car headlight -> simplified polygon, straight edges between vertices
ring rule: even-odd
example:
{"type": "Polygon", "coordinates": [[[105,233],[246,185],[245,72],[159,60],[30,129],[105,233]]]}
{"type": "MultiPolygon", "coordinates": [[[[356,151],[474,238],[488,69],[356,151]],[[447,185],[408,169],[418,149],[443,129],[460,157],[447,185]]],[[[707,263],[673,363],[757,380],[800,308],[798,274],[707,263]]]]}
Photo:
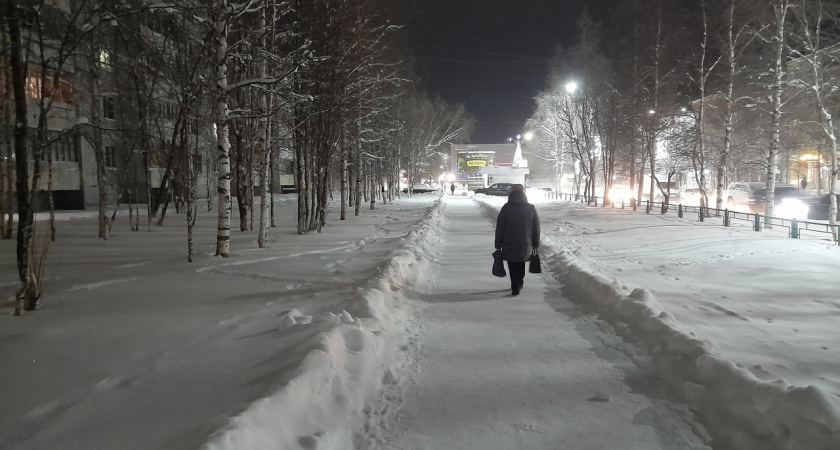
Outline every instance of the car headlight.
{"type": "Polygon", "coordinates": [[[623,200],[628,201],[634,197],[632,193],[628,189],[614,188],[609,190],[609,198],[614,201],[623,200]]]}
{"type": "Polygon", "coordinates": [[[799,220],[807,219],[809,210],[809,206],[799,199],[792,198],[788,198],[782,200],[775,208],[774,216],[782,218],[792,219],[795,218],[799,220]]]}

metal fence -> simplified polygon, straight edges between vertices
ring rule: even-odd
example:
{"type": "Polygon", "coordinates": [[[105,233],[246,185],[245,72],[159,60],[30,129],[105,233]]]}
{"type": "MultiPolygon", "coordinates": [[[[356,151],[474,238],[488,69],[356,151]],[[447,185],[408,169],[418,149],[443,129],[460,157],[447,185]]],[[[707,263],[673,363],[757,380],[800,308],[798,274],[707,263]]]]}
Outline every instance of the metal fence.
{"type": "Polygon", "coordinates": [[[840,224],[832,225],[824,222],[808,221],[767,216],[761,214],[696,206],[688,206],[680,204],[667,204],[663,202],[650,202],[645,200],[638,202],[611,201],[609,205],[605,204],[604,197],[577,195],[573,194],[550,193],[549,197],[553,199],[581,202],[597,206],[626,209],[641,210],[648,212],[657,211],[663,215],[675,211],[680,218],[693,215],[697,217],[699,222],[704,222],[708,219],[721,219],[724,227],[732,226],[734,220],[748,222],[753,230],[759,232],[763,229],[773,229],[777,227],[786,229],[788,237],[796,239],[809,236],[827,239],[840,246],[840,224]]]}

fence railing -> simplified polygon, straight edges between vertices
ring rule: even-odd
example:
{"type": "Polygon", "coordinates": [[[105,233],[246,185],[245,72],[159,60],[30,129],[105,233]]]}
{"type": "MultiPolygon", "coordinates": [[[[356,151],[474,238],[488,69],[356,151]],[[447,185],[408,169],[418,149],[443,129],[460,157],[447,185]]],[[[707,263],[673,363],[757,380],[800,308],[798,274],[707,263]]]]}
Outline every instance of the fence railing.
{"type": "Polygon", "coordinates": [[[560,193],[553,192],[547,195],[548,198],[585,203],[597,206],[636,210],[641,209],[648,213],[655,211],[665,214],[671,211],[677,212],[679,218],[684,218],[687,214],[696,216],[699,222],[704,222],[708,219],[722,219],[722,224],[727,227],[732,226],[733,221],[743,221],[749,223],[754,231],[779,227],[787,230],[788,237],[798,239],[804,236],[817,236],[830,239],[834,243],[840,246],[840,224],[832,225],[828,223],[775,217],[754,213],[715,208],[658,202],[652,202],[645,200],[638,202],[611,201],[607,206],[604,197],[586,196],[578,194],[560,193]]]}

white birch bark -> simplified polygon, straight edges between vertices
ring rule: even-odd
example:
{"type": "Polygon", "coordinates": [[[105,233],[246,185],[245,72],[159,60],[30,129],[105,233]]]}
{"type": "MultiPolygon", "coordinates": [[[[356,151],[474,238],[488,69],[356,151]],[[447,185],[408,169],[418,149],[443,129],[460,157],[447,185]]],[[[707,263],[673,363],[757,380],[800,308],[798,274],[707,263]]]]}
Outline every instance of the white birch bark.
{"type": "MultiPolygon", "coordinates": [[[[773,110],[771,121],[771,136],[767,158],[767,171],[766,178],[767,188],[765,212],[765,216],[772,217],[774,213],[774,207],[775,197],[774,193],[775,185],[775,174],[777,167],[780,147],[782,104],[782,95],[785,66],[783,59],[785,44],[785,24],[789,4],[789,0],[773,0],[774,18],[775,18],[773,40],[774,59],[773,63],[774,73],[770,96],[773,110]]],[[[765,218],[765,228],[772,228],[772,221],[765,218]]]]}
{"type": "Polygon", "coordinates": [[[660,78],[660,60],[662,49],[661,43],[662,25],[662,11],[661,4],[658,11],[657,28],[655,36],[653,69],[654,73],[653,96],[653,105],[650,111],[647,123],[647,129],[646,144],[649,161],[650,175],[650,183],[648,200],[645,212],[650,213],[652,208],[652,204],[655,197],[656,179],[656,144],[658,125],[658,98],[660,78]]]}
{"type": "Polygon", "coordinates": [[[800,20],[803,24],[802,30],[805,49],[811,53],[806,59],[810,66],[812,78],[808,84],[809,90],[815,101],[821,130],[830,144],[830,162],[831,166],[829,182],[830,203],[829,210],[829,223],[832,225],[836,224],[837,208],[837,162],[838,143],[831,109],[826,98],[827,94],[826,89],[834,88],[833,83],[827,85],[824,75],[827,60],[836,62],[836,50],[831,55],[820,45],[823,38],[821,31],[825,17],[822,0],[815,0],[814,5],[813,20],[809,19],[809,10],[806,0],[801,0],[799,4],[800,20]]]}
{"type": "Polygon", "coordinates": [[[227,73],[227,17],[225,13],[230,7],[228,0],[216,0],[215,6],[218,15],[214,24],[214,33],[216,78],[215,121],[216,126],[218,179],[217,183],[218,199],[218,218],[216,256],[228,257],[230,250],[230,225],[232,205],[230,192],[231,180],[230,151],[227,96],[228,92],[227,73]]]}
{"type": "Polygon", "coordinates": [[[724,138],[717,169],[716,194],[716,209],[723,209],[724,182],[727,176],[727,167],[731,154],[733,130],[733,121],[734,113],[732,104],[733,100],[736,69],[737,62],[736,57],[736,35],[734,29],[736,0],[730,0],[725,47],[726,57],[728,66],[725,85],[724,138]]]}
{"type": "MultiPolygon", "coordinates": [[[[270,186],[269,180],[271,176],[270,165],[271,160],[268,131],[268,104],[266,90],[261,90],[259,100],[259,107],[260,113],[258,132],[257,153],[261,159],[260,164],[261,182],[259,226],[258,237],[258,248],[265,248],[269,223],[269,197],[268,193],[270,186]]],[[[268,77],[267,72],[267,63],[265,57],[262,57],[260,61],[260,78],[265,79],[268,77]]],[[[268,13],[266,9],[260,16],[259,21],[259,29],[266,30],[266,20],[265,15],[268,13]]],[[[266,49],[266,34],[263,30],[262,47],[266,49]]]]}

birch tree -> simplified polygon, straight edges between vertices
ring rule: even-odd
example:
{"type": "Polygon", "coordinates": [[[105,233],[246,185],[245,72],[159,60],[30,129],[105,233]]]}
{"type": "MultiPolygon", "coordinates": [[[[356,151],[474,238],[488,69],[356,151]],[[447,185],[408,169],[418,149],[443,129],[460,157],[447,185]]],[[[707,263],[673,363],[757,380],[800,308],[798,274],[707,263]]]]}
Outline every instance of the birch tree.
{"type": "MultiPolygon", "coordinates": [[[[722,43],[725,66],[725,72],[723,78],[723,90],[722,94],[724,103],[723,118],[723,140],[717,156],[716,178],[716,191],[715,208],[719,210],[723,209],[725,181],[729,178],[727,170],[731,158],[733,149],[735,105],[738,101],[735,97],[735,84],[742,67],[740,56],[749,42],[749,29],[746,22],[739,19],[738,7],[741,5],[740,0],[728,0],[728,6],[725,10],[724,19],[725,26],[722,35],[722,43]]],[[[708,198],[705,193],[703,198],[708,198]]]]}
{"type": "MultiPolygon", "coordinates": [[[[307,187],[298,198],[298,232],[319,231],[325,225],[332,178],[341,179],[346,169],[342,164],[336,164],[342,153],[342,146],[352,146],[353,172],[357,186],[370,188],[373,172],[366,170],[371,160],[379,157],[376,150],[379,131],[370,126],[378,122],[371,120],[377,113],[382,86],[393,82],[392,64],[382,56],[388,47],[387,38],[393,27],[382,17],[389,3],[370,0],[318,0],[305,2],[296,2],[294,23],[297,36],[309,43],[310,59],[295,75],[295,93],[297,97],[294,112],[294,139],[296,172],[299,182],[307,187]]],[[[363,189],[364,194],[370,193],[371,189],[363,189]]]]}
{"type": "Polygon", "coordinates": [[[645,212],[651,213],[652,203],[655,196],[656,180],[656,143],[662,127],[660,122],[665,118],[659,110],[660,92],[663,76],[662,57],[663,53],[662,6],[660,1],[658,5],[654,27],[650,75],[653,79],[647,85],[646,97],[650,105],[646,118],[643,122],[641,133],[647,158],[649,162],[649,184],[648,201],[645,212]]]}
{"type": "MultiPolygon", "coordinates": [[[[215,69],[214,110],[217,146],[216,168],[217,172],[218,216],[216,256],[228,257],[230,253],[230,224],[232,207],[231,190],[231,120],[243,116],[240,112],[231,111],[231,96],[233,92],[250,87],[259,86],[266,88],[282,81],[291,83],[290,75],[299,69],[294,63],[279,66],[274,63],[271,67],[276,71],[269,74],[268,78],[250,78],[229,81],[228,63],[234,52],[240,48],[229,46],[228,37],[233,27],[238,31],[248,29],[244,21],[258,19],[268,3],[263,1],[253,0],[238,2],[227,0],[215,0],[208,9],[211,26],[210,40],[214,54],[213,65],[215,69]]],[[[293,54],[302,47],[293,45],[285,50],[289,55],[278,55],[282,58],[294,59],[293,54]]],[[[270,4],[286,11],[291,5],[286,2],[274,2],[270,4]]],[[[252,33],[243,33],[242,40],[253,38],[252,33]]],[[[252,134],[259,141],[262,130],[252,134]]],[[[306,39],[300,39],[299,43],[303,44],[306,39]]],[[[252,42],[248,45],[260,45],[252,42]]],[[[292,22],[279,21],[283,24],[292,22]]],[[[254,104],[254,110],[259,108],[254,104]]],[[[257,34],[263,30],[256,30],[257,34]]]]}
{"type": "Polygon", "coordinates": [[[96,16],[96,11],[91,11],[87,1],[82,1],[66,10],[50,5],[43,1],[30,1],[23,5],[32,19],[31,28],[28,33],[33,51],[29,52],[32,60],[27,63],[35,69],[31,79],[35,79],[33,96],[37,105],[37,120],[33,144],[33,172],[32,189],[33,195],[43,188],[47,193],[49,216],[50,237],[54,242],[56,233],[54,215],[53,188],[53,154],[48,135],[49,117],[56,103],[76,102],[70,88],[65,84],[66,73],[71,69],[72,57],[80,43],[88,34],[83,28],[92,29],[96,27],[91,23],[91,16],[96,16]],[[43,176],[47,177],[46,184],[41,181],[43,176]]]}
{"type": "Polygon", "coordinates": [[[533,130],[535,136],[536,150],[532,155],[550,163],[552,167],[555,180],[555,189],[560,193],[562,188],[561,178],[568,163],[568,156],[566,135],[563,131],[562,112],[561,107],[563,100],[563,95],[556,89],[540,92],[535,98],[536,106],[534,114],[526,121],[526,129],[533,130]]]}
{"type": "Polygon", "coordinates": [[[30,246],[32,242],[34,219],[30,198],[28,157],[26,149],[27,131],[27,101],[25,87],[27,73],[25,63],[20,12],[15,2],[7,1],[3,10],[9,33],[10,48],[9,52],[15,108],[14,131],[14,153],[16,161],[16,182],[18,222],[16,252],[16,257],[20,287],[16,293],[15,316],[22,315],[24,309],[30,309],[36,300],[32,298],[30,271],[30,246]]]}
{"type": "MultiPolygon", "coordinates": [[[[14,143],[13,134],[0,133],[0,154],[2,154],[2,162],[0,162],[0,239],[11,239],[13,234],[15,212],[14,207],[15,190],[14,185],[14,164],[12,164],[14,151],[14,143]]],[[[8,82],[13,80],[11,64],[3,64],[0,68],[0,77],[8,81],[0,86],[0,97],[8,99],[14,99],[12,83],[8,82]]],[[[14,130],[15,108],[14,102],[4,102],[0,108],[0,126],[7,130],[14,130]]],[[[4,39],[0,44],[0,57],[4,61],[11,61],[9,39],[4,39]]],[[[0,12],[0,28],[6,33],[7,24],[5,7],[0,12]]]]}
{"type": "Polygon", "coordinates": [[[424,178],[431,178],[431,163],[433,156],[437,154],[440,147],[447,142],[456,142],[468,138],[473,126],[474,120],[462,105],[451,107],[440,99],[432,100],[419,92],[405,97],[401,103],[401,116],[403,120],[400,139],[401,155],[401,162],[403,169],[407,173],[409,186],[419,182],[424,178]]]}
{"type": "Polygon", "coordinates": [[[828,144],[830,161],[829,182],[828,190],[830,195],[829,224],[836,225],[837,211],[837,189],[838,147],[836,126],[833,111],[837,110],[838,98],[834,69],[840,62],[840,43],[826,39],[823,26],[828,25],[836,28],[840,23],[839,19],[840,9],[837,4],[820,0],[798,0],[793,9],[797,26],[795,32],[791,33],[794,43],[791,47],[793,55],[797,60],[800,70],[790,75],[799,75],[791,81],[795,87],[804,89],[808,104],[812,104],[817,116],[815,121],[828,144]]]}
{"type": "Polygon", "coordinates": [[[16,164],[15,173],[19,220],[18,225],[17,260],[21,287],[17,295],[15,314],[20,315],[23,310],[35,310],[40,299],[44,273],[46,244],[39,247],[33,240],[35,233],[34,210],[38,193],[45,186],[50,207],[50,238],[55,240],[55,231],[52,201],[52,155],[51,140],[47,134],[49,118],[55,102],[73,101],[72,94],[64,83],[65,73],[78,46],[96,25],[97,9],[84,1],[71,5],[51,5],[44,1],[18,2],[6,2],[3,12],[9,32],[9,47],[11,83],[15,101],[14,143],[16,164]],[[26,148],[29,137],[28,102],[32,98],[38,110],[31,156],[26,148]],[[46,187],[41,179],[44,167],[47,171],[46,187]],[[29,177],[29,166],[30,156],[33,163],[31,181],[29,177]],[[21,18],[22,11],[26,13],[28,20],[25,26],[21,18]],[[35,67],[34,73],[30,72],[30,64],[35,67]]]}
{"type": "MultiPolygon", "coordinates": [[[[772,8],[772,22],[769,27],[768,34],[765,38],[770,44],[772,48],[772,80],[768,95],[771,108],[770,140],[768,150],[766,154],[766,180],[767,188],[765,212],[765,216],[772,217],[774,213],[776,175],[780,146],[781,126],[783,101],[782,97],[786,71],[786,63],[784,59],[786,47],[786,36],[787,14],[791,5],[790,0],[767,0],[772,8]]],[[[772,221],[765,219],[765,227],[772,228],[772,221]]]]}
{"type": "Polygon", "coordinates": [[[707,89],[710,75],[721,59],[717,58],[710,62],[706,62],[709,57],[709,16],[707,12],[705,0],[700,0],[700,9],[702,24],[702,36],[700,42],[700,52],[695,81],[699,91],[696,126],[697,145],[692,160],[694,167],[695,180],[701,192],[701,207],[708,207],[706,171],[707,161],[707,145],[705,131],[707,117],[706,113],[707,107],[706,103],[707,89]]]}

